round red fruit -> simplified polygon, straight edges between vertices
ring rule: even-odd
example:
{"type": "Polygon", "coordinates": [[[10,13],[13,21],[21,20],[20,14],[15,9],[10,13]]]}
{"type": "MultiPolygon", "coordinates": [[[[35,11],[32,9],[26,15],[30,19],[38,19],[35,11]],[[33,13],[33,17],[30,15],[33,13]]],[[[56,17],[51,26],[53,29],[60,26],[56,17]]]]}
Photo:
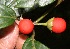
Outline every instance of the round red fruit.
{"type": "Polygon", "coordinates": [[[53,23],[52,31],[56,33],[63,33],[61,32],[65,31],[66,27],[66,23],[64,19],[60,18],[54,18],[53,23]]]}
{"type": "Polygon", "coordinates": [[[34,27],[34,25],[32,21],[28,19],[22,19],[24,20],[20,20],[19,24],[19,28],[20,32],[24,34],[28,34],[32,32],[34,27]]]}

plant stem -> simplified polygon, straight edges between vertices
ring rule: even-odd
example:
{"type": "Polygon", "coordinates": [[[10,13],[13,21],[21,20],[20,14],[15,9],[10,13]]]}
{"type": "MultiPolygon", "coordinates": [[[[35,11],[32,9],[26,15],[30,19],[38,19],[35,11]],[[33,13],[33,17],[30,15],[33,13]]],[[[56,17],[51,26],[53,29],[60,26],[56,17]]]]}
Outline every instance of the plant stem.
{"type": "Polygon", "coordinates": [[[48,13],[47,13],[43,15],[35,21],[33,22],[36,23],[37,23],[45,17],[48,13]]]}
{"type": "Polygon", "coordinates": [[[39,18],[35,21],[34,22],[34,23],[38,23],[40,21],[45,17],[47,16],[50,11],[53,11],[51,10],[55,7],[54,6],[50,9],[49,9],[48,13],[47,11],[39,18]]]}
{"type": "Polygon", "coordinates": [[[39,18],[35,21],[34,22],[34,23],[38,23],[40,21],[47,15],[48,15],[48,13],[52,11],[54,7],[58,6],[62,1],[65,1],[63,0],[58,0],[57,4],[51,7],[47,13],[47,11],[39,18]]]}
{"type": "Polygon", "coordinates": [[[34,41],[35,41],[34,36],[35,38],[35,31],[33,29],[32,41],[33,49],[36,49],[34,41]]]}
{"type": "Polygon", "coordinates": [[[45,23],[34,23],[34,25],[38,25],[47,26],[47,22],[45,23]]]}
{"type": "Polygon", "coordinates": [[[59,5],[60,3],[64,1],[65,0],[58,0],[58,1],[55,7],[59,5]]]}

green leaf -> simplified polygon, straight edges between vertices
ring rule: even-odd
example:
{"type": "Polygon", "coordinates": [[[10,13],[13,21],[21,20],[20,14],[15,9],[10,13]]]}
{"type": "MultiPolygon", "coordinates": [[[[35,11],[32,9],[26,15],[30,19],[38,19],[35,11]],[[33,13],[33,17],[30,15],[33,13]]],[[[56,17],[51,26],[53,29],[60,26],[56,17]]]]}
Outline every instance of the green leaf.
{"type": "Polygon", "coordinates": [[[38,7],[42,7],[45,6],[54,2],[55,0],[0,0],[0,3],[12,8],[12,9],[14,9],[15,12],[16,12],[16,15],[18,15],[18,10],[15,9],[15,8],[24,8],[25,12],[27,12],[32,10],[38,7]],[[14,7],[16,7],[14,8],[14,7]]]}
{"type": "Polygon", "coordinates": [[[15,11],[10,8],[2,4],[0,4],[0,16],[13,16],[11,17],[16,16],[15,12],[13,12],[15,11]]]}
{"type": "Polygon", "coordinates": [[[8,26],[14,23],[15,19],[16,19],[16,15],[14,11],[10,8],[2,4],[0,4],[0,29],[8,26]]]}
{"type": "Polygon", "coordinates": [[[0,0],[0,4],[1,4],[5,5],[5,1],[7,0],[0,0]]]}
{"type": "Polygon", "coordinates": [[[35,9],[37,7],[41,7],[45,6],[54,2],[56,0],[20,0],[22,1],[18,1],[17,3],[18,4],[14,6],[17,8],[24,8],[25,10],[26,11],[30,11],[28,10],[35,9]]]}
{"type": "Polygon", "coordinates": [[[28,38],[23,45],[22,49],[49,49],[49,48],[38,41],[34,40],[33,42],[32,38],[28,38]]]}
{"type": "Polygon", "coordinates": [[[18,0],[6,0],[6,6],[10,7],[14,7],[16,4],[18,0]]]}
{"type": "Polygon", "coordinates": [[[0,29],[8,26],[12,24],[13,24],[14,20],[15,19],[4,17],[5,18],[1,17],[0,18],[0,29]]]}
{"type": "Polygon", "coordinates": [[[40,6],[40,7],[45,6],[49,4],[50,4],[56,0],[22,0],[20,1],[19,2],[15,7],[21,8],[32,7],[36,5],[36,4],[40,6]]]}
{"type": "Polygon", "coordinates": [[[7,6],[11,4],[12,5],[18,0],[0,0],[0,4],[6,5],[7,6]]]}

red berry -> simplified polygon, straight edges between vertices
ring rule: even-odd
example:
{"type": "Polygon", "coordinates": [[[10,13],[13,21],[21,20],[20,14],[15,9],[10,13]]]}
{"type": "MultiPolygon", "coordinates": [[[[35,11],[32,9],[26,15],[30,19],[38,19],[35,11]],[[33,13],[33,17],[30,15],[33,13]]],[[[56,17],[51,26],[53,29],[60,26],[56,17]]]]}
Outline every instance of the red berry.
{"type": "Polygon", "coordinates": [[[64,19],[60,18],[54,18],[53,23],[52,31],[56,33],[63,33],[61,32],[65,31],[66,27],[66,23],[64,19]]]}
{"type": "Polygon", "coordinates": [[[22,19],[24,20],[20,20],[19,24],[19,28],[20,32],[24,34],[28,34],[31,33],[34,27],[34,25],[32,21],[28,19],[22,19]]]}

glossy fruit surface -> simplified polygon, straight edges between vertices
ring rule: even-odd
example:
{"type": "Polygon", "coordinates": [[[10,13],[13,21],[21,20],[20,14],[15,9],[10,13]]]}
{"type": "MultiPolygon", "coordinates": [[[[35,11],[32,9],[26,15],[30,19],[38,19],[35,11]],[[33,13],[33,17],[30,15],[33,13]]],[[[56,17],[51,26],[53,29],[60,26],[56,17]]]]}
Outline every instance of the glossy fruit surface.
{"type": "Polygon", "coordinates": [[[53,23],[52,31],[56,33],[63,33],[61,32],[65,31],[66,27],[66,23],[64,19],[60,18],[54,18],[53,23]]]}
{"type": "Polygon", "coordinates": [[[20,32],[24,34],[28,34],[32,32],[34,27],[34,25],[32,21],[28,19],[22,19],[24,20],[20,20],[19,24],[19,28],[20,32]]]}

